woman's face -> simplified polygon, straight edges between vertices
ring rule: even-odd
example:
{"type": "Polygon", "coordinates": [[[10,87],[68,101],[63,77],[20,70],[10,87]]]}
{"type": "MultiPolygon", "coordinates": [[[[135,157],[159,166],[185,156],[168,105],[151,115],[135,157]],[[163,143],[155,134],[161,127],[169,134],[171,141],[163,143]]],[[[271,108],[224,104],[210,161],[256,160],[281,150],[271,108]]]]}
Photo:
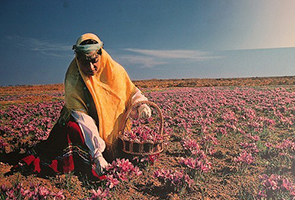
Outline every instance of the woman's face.
{"type": "Polygon", "coordinates": [[[93,76],[98,72],[100,65],[100,63],[101,55],[99,55],[96,51],[92,52],[87,55],[80,55],[77,57],[78,59],[79,64],[80,68],[86,76],[93,76]]]}

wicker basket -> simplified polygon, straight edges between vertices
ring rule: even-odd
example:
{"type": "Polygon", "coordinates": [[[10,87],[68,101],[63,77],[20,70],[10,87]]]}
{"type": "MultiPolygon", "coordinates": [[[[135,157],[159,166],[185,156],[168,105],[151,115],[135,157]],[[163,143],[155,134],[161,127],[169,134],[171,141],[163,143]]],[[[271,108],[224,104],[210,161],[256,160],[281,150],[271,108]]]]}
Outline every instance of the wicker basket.
{"type": "Polygon", "coordinates": [[[165,137],[163,133],[163,117],[162,113],[160,109],[155,103],[148,101],[142,101],[132,105],[127,111],[125,114],[122,128],[121,129],[118,136],[119,138],[122,142],[122,151],[128,154],[135,155],[141,155],[141,156],[158,154],[162,152],[164,149],[165,141],[165,137]],[[132,120],[131,113],[133,110],[138,108],[140,104],[146,104],[152,109],[152,118],[158,122],[154,122],[158,125],[157,129],[158,127],[157,133],[162,136],[163,139],[155,141],[142,141],[144,142],[130,140],[124,136],[128,122],[132,124],[132,120]],[[153,117],[155,115],[157,115],[157,117],[153,117]]]}

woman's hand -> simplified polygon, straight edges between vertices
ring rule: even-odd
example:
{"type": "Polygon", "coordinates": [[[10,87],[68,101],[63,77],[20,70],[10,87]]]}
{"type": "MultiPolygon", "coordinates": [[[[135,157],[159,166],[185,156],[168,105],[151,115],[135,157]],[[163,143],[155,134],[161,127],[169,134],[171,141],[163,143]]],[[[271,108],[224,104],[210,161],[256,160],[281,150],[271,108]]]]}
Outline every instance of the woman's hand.
{"type": "Polygon", "coordinates": [[[94,160],[95,166],[95,172],[99,175],[101,175],[103,170],[104,169],[110,164],[105,160],[103,156],[100,156],[98,157],[94,160]]]}
{"type": "Polygon", "coordinates": [[[149,106],[145,104],[143,104],[138,108],[139,118],[147,118],[151,117],[151,110],[149,106]]]}

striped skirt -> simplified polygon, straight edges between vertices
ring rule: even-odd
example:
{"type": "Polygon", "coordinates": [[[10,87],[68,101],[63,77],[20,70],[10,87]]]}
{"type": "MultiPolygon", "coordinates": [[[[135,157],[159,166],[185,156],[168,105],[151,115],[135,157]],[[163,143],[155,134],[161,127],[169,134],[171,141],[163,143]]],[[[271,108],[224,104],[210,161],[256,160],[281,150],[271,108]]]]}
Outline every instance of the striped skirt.
{"type": "Polygon", "coordinates": [[[90,179],[94,180],[99,179],[99,176],[95,173],[93,164],[92,159],[89,153],[89,150],[85,143],[83,135],[79,126],[72,118],[68,123],[64,125],[56,124],[51,131],[47,140],[42,141],[33,148],[28,151],[25,155],[25,157],[20,160],[18,164],[13,167],[12,171],[20,171],[24,174],[30,174],[35,173],[41,176],[45,176],[58,174],[69,173],[73,172],[74,174],[79,175],[86,176],[90,179]]]}

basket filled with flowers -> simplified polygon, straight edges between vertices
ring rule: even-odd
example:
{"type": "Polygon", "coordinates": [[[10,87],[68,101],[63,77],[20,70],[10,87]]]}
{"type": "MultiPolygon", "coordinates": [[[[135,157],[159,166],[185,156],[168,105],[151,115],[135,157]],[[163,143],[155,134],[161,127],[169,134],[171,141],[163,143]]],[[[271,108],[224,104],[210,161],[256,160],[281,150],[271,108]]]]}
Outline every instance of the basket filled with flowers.
{"type": "Polygon", "coordinates": [[[123,125],[120,132],[118,136],[122,143],[122,151],[128,154],[145,156],[146,155],[153,155],[161,153],[164,149],[165,141],[165,137],[163,133],[163,116],[161,111],[159,107],[155,103],[148,101],[142,101],[134,104],[129,108],[125,114],[124,121],[123,125]],[[139,110],[142,105],[145,105],[149,107],[151,112],[151,115],[147,117],[139,117],[139,110]]]}

